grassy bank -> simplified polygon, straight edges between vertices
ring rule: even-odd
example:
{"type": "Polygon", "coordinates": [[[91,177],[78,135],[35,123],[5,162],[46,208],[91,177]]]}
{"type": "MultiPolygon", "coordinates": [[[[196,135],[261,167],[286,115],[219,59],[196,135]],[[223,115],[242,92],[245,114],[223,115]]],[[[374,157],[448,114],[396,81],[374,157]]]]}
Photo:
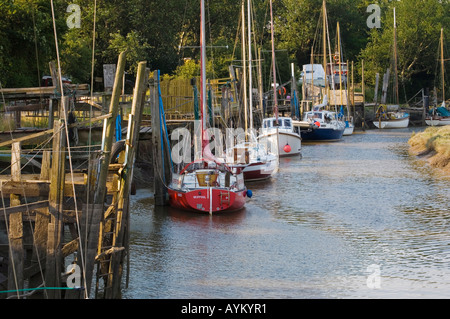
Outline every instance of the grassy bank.
{"type": "Polygon", "coordinates": [[[428,127],[425,131],[418,133],[414,133],[408,142],[411,152],[416,155],[426,157],[431,166],[439,168],[450,174],[450,126],[442,126],[440,127],[428,127]]]}

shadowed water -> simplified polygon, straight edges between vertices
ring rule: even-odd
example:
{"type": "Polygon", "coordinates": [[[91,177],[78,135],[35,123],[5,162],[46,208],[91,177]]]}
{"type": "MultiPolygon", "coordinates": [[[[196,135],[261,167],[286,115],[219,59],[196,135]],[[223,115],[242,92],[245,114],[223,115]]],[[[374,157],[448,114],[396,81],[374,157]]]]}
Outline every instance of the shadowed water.
{"type": "Polygon", "coordinates": [[[122,292],[125,298],[450,298],[450,215],[449,211],[450,179],[408,153],[407,141],[411,135],[412,129],[395,130],[372,130],[346,137],[338,143],[303,144],[302,157],[280,159],[280,172],[269,181],[246,184],[254,193],[245,208],[238,212],[210,216],[173,210],[167,207],[154,207],[151,190],[140,189],[131,204],[131,243],[130,286],[122,292]]]}

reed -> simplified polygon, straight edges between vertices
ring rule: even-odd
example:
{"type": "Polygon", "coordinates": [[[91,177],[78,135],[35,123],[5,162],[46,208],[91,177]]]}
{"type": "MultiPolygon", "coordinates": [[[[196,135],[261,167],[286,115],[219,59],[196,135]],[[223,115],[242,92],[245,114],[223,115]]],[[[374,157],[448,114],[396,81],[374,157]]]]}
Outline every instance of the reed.
{"type": "Polygon", "coordinates": [[[441,127],[428,127],[425,131],[418,133],[414,133],[411,137],[408,142],[410,146],[410,151],[417,156],[426,156],[431,166],[441,168],[450,173],[450,126],[443,126],[441,127]]]}

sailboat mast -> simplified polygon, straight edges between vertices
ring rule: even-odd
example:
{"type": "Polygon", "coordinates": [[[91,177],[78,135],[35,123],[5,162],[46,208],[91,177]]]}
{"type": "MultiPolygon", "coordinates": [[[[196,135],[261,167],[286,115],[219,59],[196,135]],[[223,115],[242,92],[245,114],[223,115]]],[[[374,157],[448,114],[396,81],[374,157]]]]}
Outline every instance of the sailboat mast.
{"type": "Polygon", "coordinates": [[[395,103],[398,104],[399,102],[398,82],[397,60],[397,38],[396,23],[395,6],[394,8],[394,53],[394,74],[395,98],[395,103]]]}
{"type": "Polygon", "coordinates": [[[441,54],[441,72],[442,90],[442,97],[444,104],[445,102],[445,93],[444,74],[444,49],[443,44],[444,40],[443,35],[443,28],[441,28],[440,46],[441,54]]]}
{"type": "Polygon", "coordinates": [[[339,69],[339,82],[340,100],[340,105],[343,105],[342,100],[343,96],[342,95],[342,67],[341,52],[340,33],[339,21],[338,23],[337,21],[337,27],[338,45],[338,53],[339,59],[338,57],[339,69]]]}
{"type": "Polygon", "coordinates": [[[242,51],[243,75],[242,82],[241,86],[243,91],[244,115],[244,122],[245,132],[247,132],[248,128],[248,112],[247,89],[247,77],[246,54],[246,49],[245,38],[246,40],[245,31],[245,0],[242,0],[241,10],[242,22],[242,28],[241,33],[242,37],[241,42],[242,51]]]}
{"type": "Polygon", "coordinates": [[[271,27],[271,32],[272,52],[272,62],[273,80],[273,84],[274,104],[274,111],[276,119],[276,125],[278,125],[278,107],[277,98],[276,77],[275,56],[274,35],[274,22],[273,17],[272,0],[270,0],[270,7],[271,27]]]}
{"type": "MultiPolygon", "coordinates": [[[[200,0],[200,14],[201,18],[200,24],[201,22],[200,29],[200,53],[201,51],[200,62],[201,69],[200,71],[201,75],[200,79],[201,93],[200,97],[201,113],[201,131],[202,141],[206,140],[205,139],[206,123],[205,119],[206,115],[206,74],[205,70],[206,58],[206,50],[205,21],[205,9],[204,0],[200,0]]],[[[202,155],[203,153],[203,146],[202,148],[202,155]]]]}
{"type": "Polygon", "coordinates": [[[249,77],[248,84],[249,90],[248,88],[249,102],[249,119],[250,129],[254,128],[253,127],[253,104],[252,83],[252,66],[251,33],[251,0],[247,0],[247,15],[248,33],[247,31],[248,37],[248,51],[249,67],[248,65],[249,70],[248,77],[249,77]]]}
{"type": "Polygon", "coordinates": [[[327,16],[326,9],[326,2],[327,1],[323,0],[323,66],[325,74],[324,85],[325,94],[326,94],[327,88],[327,75],[326,77],[327,71],[327,63],[326,58],[327,60],[326,47],[327,49],[326,42],[326,14],[327,16]]]}

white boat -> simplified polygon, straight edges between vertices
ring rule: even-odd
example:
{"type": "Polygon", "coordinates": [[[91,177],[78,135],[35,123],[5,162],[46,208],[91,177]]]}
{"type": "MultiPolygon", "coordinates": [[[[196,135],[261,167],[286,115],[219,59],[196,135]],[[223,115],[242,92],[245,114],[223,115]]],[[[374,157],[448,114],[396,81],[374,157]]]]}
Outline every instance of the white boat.
{"type": "Polygon", "coordinates": [[[269,151],[277,153],[279,157],[292,156],[301,154],[301,138],[299,132],[296,132],[293,125],[293,120],[289,117],[278,117],[278,126],[276,117],[264,118],[258,139],[259,142],[267,147],[269,151]]]}
{"type": "Polygon", "coordinates": [[[373,123],[377,128],[383,129],[400,128],[404,128],[408,127],[409,123],[409,119],[410,117],[408,112],[400,111],[397,105],[392,106],[380,105],[376,113],[376,117],[373,123]]]}
{"type": "Polygon", "coordinates": [[[431,111],[431,114],[428,114],[425,120],[426,124],[430,126],[439,126],[450,125],[450,113],[445,107],[445,102],[443,102],[442,106],[431,111]]]}
{"type": "MultiPolygon", "coordinates": [[[[275,150],[279,157],[287,156],[300,155],[301,153],[301,137],[299,131],[294,130],[293,119],[289,117],[278,117],[277,86],[275,75],[273,78],[273,84],[274,112],[275,116],[273,117],[263,119],[262,125],[258,139],[259,142],[266,146],[268,151],[273,153],[275,150]]],[[[276,70],[274,39],[273,23],[271,23],[272,60],[273,75],[276,74],[276,70]]],[[[272,0],[270,3],[270,11],[271,21],[273,22],[272,0]]]]}
{"type": "Polygon", "coordinates": [[[345,126],[344,133],[343,131],[343,136],[348,136],[353,134],[354,128],[353,117],[350,117],[346,120],[344,120],[345,126]]]}

